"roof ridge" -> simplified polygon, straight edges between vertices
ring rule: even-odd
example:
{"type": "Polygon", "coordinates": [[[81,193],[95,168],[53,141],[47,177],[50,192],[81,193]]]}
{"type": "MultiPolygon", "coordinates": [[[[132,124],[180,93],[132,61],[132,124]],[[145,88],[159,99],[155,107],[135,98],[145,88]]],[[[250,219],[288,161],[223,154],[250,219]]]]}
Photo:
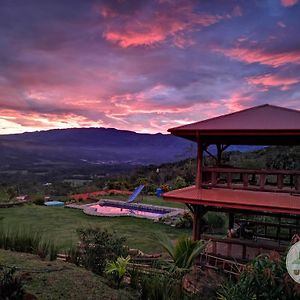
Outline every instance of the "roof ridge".
{"type": "Polygon", "coordinates": [[[219,119],[234,115],[248,111],[251,111],[259,109],[263,107],[270,107],[281,110],[286,110],[290,112],[295,112],[300,114],[300,111],[295,109],[292,109],[284,107],[274,105],[270,104],[264,104],[260,105],[252,107],[237,111],[222,115],[217,116],[212,118],[183,125],[175,127],[168,129],[169,132],[180,129],[184,129],[186,126],[190,126],[204,124],[208,122],[214,121],[219,119]]]}
{"type": "Polygon", "coordinates": [[[195,122],[184,125],[179,126],[168,129],[168,131],[170,131],[189,125],[193,125],[201,123],[205,123],[205,122],[214,120],[225,117],[233,115],[239,113],[247,111],[252,110],[266,106],[272,106],[269,104],[264,104],[260,105],[252,107],[237,111],[232,112],[227,114],[221,115],[200,121],[195,122]]]}

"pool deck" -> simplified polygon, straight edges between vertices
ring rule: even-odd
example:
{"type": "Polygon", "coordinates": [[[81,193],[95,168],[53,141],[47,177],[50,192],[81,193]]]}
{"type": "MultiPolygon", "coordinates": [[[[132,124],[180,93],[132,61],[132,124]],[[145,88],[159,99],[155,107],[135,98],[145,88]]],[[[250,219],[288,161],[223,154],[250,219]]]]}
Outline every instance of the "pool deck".
{"type": "Polygon", "coordinates": [[[158,220],[161,218],[169,217],[173,217],[184,213],[184,209],[170,207],[153,205],[146,204],[140,203],[130,203],[123,201],[107,199],[102,199],[96,203],[80,205],[76,204],[69,204],[65,206],[66,208],[81,209],[85,214],[89,215],[107,217],[123,217],[121,216],[130,217],[145,218],[153,220],[158,220]],[[151,217],[141,216],[129,213],[130,214],[113,214],[107,215],[100,213],[96,211],[90,206],[98,205],[102,205],[105,204],[110,204],[123,206],[125,205],[133,209],[152,209],[158,211],[167,212],[158,217],[151,217]]]}

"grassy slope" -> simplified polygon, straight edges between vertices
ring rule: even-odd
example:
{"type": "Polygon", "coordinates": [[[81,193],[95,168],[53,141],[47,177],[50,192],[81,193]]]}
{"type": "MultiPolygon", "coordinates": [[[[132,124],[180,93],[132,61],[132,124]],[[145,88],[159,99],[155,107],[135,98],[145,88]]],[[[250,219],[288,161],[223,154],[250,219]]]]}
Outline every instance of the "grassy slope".
{"type": "Polygon", "coordinates": [[[3,264],[7,266],[14,266],[21,269],[18,273],[23,279],[25,286],[25,291],[36,296],[39,299],[72,299],[76,300],[89,299],[136,299],[135,292],[123,290],[118,291],[107,286],[104,279],[82,268],[76,267],[75,265],[59,261],[50,262],[41,260],[36,256],[28,254],[8,251],[4,250],[0,250],[0,264],[3,264]],[[52,272],[43,272],[46,270],[55,270],[52,272]]]}
{"type": "MultiPolygon", "coordinates": [[[[186,208],[186,207],[183,203],[166,201],[161,198],[162,197],[159,198],[155,196],[138,196],[138,201],[140,201],[139,203],[154,205],[165,206],[169,207],[182,208],[186,208]]],[[[128,196],[118,195],[113,195],[111,196],[103,196],[103,198],[107,199],[111,199],[127,201],[128,200],[128,196]]]]}
{"type": "Polygon", "coordinates": [[[155,233],[162,232],[167,234],[170,238],[174,239],[183,234],[190,234],[189,230],[176,229],[166,225],[154,223],[150,220],[131,217],[116,217],[112,218],[106,217],[95,217],[85,215],[81,210],[69,209],[58,207],[51,207],[31,205],[26,205],[18,207],[0,209],[0,217],[5,218],[0,222],[6,227],[28,227],[42,232],[46,235],[54,239],[61,249],[68,248],[73,243],[77,241],[76,229],[82,226],[98,226],[109,230],[113,230],[126,237],[128,245],[133,248],[138,248],[148,253],[162,251],[156,240],[155,233]]]}

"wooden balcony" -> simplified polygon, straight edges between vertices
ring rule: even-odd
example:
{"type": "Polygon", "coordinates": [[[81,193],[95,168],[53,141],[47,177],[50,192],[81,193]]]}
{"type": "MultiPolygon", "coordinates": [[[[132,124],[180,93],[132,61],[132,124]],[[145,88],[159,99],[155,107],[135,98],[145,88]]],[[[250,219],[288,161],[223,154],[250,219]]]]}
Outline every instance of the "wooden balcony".
{"type": "Polygon", "coordinates": [[[203,168],[203,178],[202,187],[207,188],[223,188],[236,189],[260,191],[273,192],[300,193],[300,171],[292,170],[257,170],[247,169],[225,168],[203,168]]]}
{"type": "Polygon", "coordinates": [[[293,215],[300,215],[300,193],[284,193],[280,192],[240,189],[234,189],[215,187],[201,187],[200,189],[195,186],[192,186],[168,192],[163,194],[164,200],[186,203],[205,206],[210,208],[215,207],[225,210],[235,210],[252,211],[257,213],[262,212],[293,215]]]}

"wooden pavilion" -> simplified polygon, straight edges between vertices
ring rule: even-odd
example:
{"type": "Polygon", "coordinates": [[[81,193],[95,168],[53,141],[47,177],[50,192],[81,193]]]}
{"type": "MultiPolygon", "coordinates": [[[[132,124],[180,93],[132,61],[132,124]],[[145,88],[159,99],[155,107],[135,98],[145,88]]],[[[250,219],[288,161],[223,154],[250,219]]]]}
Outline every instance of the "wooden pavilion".
{"type": "Polygon", "coordinates": [[[165,200],[185,203],[192,212],[194,220],[193,225],[193,239],[200,239],[203,232],[201,219],[209,211],[218,211],[228,213],[229,222],[229,230],[234,227],[236,214],[255,215],[271,215],[279,220],[289,218],[294,220],[293,224],[267,223],[255,225],[264,226],[265,230],[262,240],[232,239],[226,238],[221,240],[215,239],[213,245],[212,253],[233,257],[231,249],[240,247],[236,258],[244,259],[251,258],[260,253],[261,249],[272,249],[276,248],[268,238],[272,238],[273,242],[280,242],[281,231],[288,231],[288,239],[300,231],[300,170],[267,170],[235,168],[221,165],[222,153],[231,145],[282,145],[287,146],[300,145],[300,111],[266,104],[233,113],[190,124],[169,129],[170,134],[196,142],[198,147],[197,160],[196,180],[195,185],[163,194],[165,200]],[[204,167],[203,162],[204,153],[215,158],[216,166],[212,167],[204,167]],[[273,227],[275,235],[269,237],[266,228],[273,227]],[[209,150],[210,145],[216,145],[216,154],[212,154],[209,150]],[[227,245],[226,249],[221,247],[219,251],[215,248],[220,245],[223,240],[227,245]]]}

